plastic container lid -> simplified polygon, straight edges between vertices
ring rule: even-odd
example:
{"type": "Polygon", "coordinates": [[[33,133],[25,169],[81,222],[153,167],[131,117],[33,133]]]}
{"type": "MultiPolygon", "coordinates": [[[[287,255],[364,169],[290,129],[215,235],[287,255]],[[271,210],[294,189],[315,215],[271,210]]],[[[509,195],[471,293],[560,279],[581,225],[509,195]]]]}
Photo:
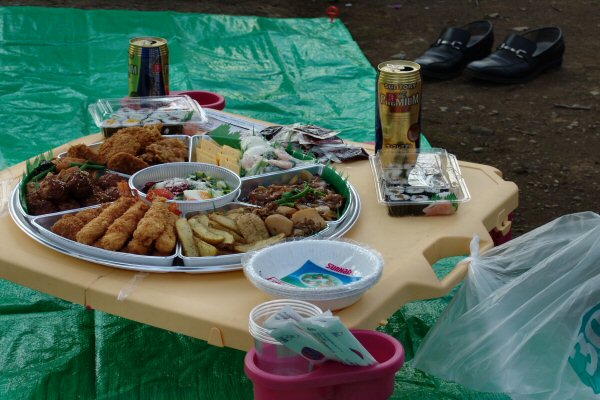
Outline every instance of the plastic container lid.
{"type": "Polygon", "coordinates": [[[160,123],[165,127],[174,126],[180,126],[187,123],[192,123],[198,125],[206,124],[208,119],[202,107],[190,97],[186,95],[169,96],[128,97],[116,99],[100,99],[87,107],[96,125],[103,130],[160,123]]]}
{"type": "Polygon", "coordinates": [[[385,149],[369,157],[375,181],[377,194],[380,204],[390,206],[415,205],[421,205],[425,206],[443,200],[447,200],[456,205],[470,200],[470,194],[461,173],[456,157],[443,149],[434,148],[414,151],[395,149],[385,149]]]}

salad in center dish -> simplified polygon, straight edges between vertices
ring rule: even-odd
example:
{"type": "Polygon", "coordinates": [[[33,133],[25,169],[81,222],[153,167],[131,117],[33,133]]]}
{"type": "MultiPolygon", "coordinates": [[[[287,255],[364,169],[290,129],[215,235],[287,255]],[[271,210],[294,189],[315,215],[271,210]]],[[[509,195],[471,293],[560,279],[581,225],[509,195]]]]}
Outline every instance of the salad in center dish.
{"type": "Polygon", "coordinates": [[[206,200],[223,196],[231,192],[231,188],[225,181],[211,177],[203,172],[196,172],[185,178],[171,178],[163,181],[146,183],[142,191],[149,195],[161,196],[171,200],[206,200]]]}

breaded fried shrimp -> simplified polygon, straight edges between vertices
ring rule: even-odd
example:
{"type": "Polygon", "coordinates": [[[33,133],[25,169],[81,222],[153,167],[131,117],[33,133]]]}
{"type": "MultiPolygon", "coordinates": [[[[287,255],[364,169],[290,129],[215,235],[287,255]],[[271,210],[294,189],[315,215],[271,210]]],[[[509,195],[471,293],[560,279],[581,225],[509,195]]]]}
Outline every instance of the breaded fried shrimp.
{"type": "Polygon", "coordinates": [[[142,201],[137,201],[122,215],[113,222],[108,228],[105,234],[100,238],[96,244],[97,246],[107,250],[117,251],[123,247],[132,235],[137,225],[149,208],[147,204],[142,201]]]}
{"type": "Polygon", "coordinates": [[[179,217],[170,211],[167,216],[165,225],[165,229],[161,235],[156,239],[154,246],[158,253],[165,255],[168,255],[172,254],[175,248],[177,240],[177,236],[175,228],[175,224],[178,218],[179,217]]]}
{"type": "Polygon", "coordinates": [[[133,239],[128,243],[126,251],[136,254],[148,254],[152,247],[153,242],[162,234],[165,228],[165,221],[169,212],[166,199],[159,197],[153,201],[151,206],[139,223],[133,234],[133,239]]]}
{"type": "Polygon", "coordinates": [[[83,221],[75,215],[66,215],[61,218],[52,225],[51,229],[54,233],[71,240],[75,240],[76,234],[86,225],[83,221]]]}
{"type": "Polygon", "coordinates": [[[105,233],[108,227],[128,209],[135,201],[135,199],[127,197],[121,197],[110,205],[97,216],[82,228],[76,235],[76,241],[80,243],[91,245],[105,233]]]}

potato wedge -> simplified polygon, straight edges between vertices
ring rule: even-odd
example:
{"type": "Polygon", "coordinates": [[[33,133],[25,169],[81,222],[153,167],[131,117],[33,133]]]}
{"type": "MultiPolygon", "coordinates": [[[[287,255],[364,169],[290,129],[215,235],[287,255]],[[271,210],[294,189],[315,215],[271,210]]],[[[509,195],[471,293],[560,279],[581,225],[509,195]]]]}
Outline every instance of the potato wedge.
{"type": "Polygon", "coordinates": [[[188,257],[198,257],[200,254],[194,240],[194,235],[192,230],[188,222],[185,218],[178,218],[176,222],[176,227],[177,235],[182,246],[183,250],[183,254],[188,257]]]}
{"type": "MultiPolygon", "coordinates": [[[[241,234],[237,225],[234,219],[215,213],[210,213],[209,216],[210,220],[214,221],[222,225],[230,230],[237,232],[239,234],[241,234]]],[[[235,213],[236,216],[241,213],[235,213]]]]}
{"type": "Polygon", "coordinates": [[[246,243],[245,239],[238,233],[235,231],[231,230],[215,221],[211,220],[209,224],[209,227],[214,228],[218,230],[225,231],[231,234],[234,238],[235,242],[244,244],[245,243],[246,243]]]}
{"type": "Polygon", "coordinates": [[[209,226],[210,227],[207,227],[208,231],[209,231],[217,235],[223,236],[225,238],[224,239],[221,243],[221,244],[226,245],[232,244],[236,241],[235,240],[234,236],[230,233],[224,230],[220,230],[209,226]]]}
{"type": "Polygon", "coordinates": [[[285,237],[285,234],[281,233],[280,234],[261,240],[252,243],[246,244],[242,244],[234,246],[234,250],[243,253],[258,250],[265,247],[275,244],[282,241],[285,237]]]}
{"type": "Polygon", "coordinates": [[[287,236],[290,236],[293,230],[294,223],[288,218],[283,215],[279,214],[270,214],[264,221],[266,226],[268,230],[271,235],[275,235],[279,233],[283,233],[287,236]]]}
{"type": "Polygon", "coordinates": [[[215,256],[219,253],[217,247],[213,246],[214,245],[208,243],[197,237],[194,237],[194,239],[195,243],[199,250],[200,256],[215,256]]]}
{"type": "Polygon", "coordinates": [[[204,214],[198,214],[193,216],[189,219],[193,219],[198,221],[207,228],[209,225],[209,220],[210,222],[208,215],[204,214]]]}
{"type": "Polygon", "coordinates": [[[269,234],[265,225],[264,221],[258,216],[254,214],[250,213],[246,213],[239,216],[234,220],[241,234],[248,243],[252,243],[269,238],[269,234]]]}
{"type": "Polygon", "coordinates": [[[208,228],[202,224],[196,219],[188,220],[190,226],[193,231],[195,236],[210,244],[217,244],[221,243],[225,240],[224,236],[216,234],[208,230],[208,228]]]}
{"type": "Polygon", "coordinates": [[[311,223],[316,227],[321,229],[325,227],[327,223],[315,208],[307,208],[300,210],[295,213],[290,217],[295,227],[297,223],[298,224],[302,224],[311,223]]]}

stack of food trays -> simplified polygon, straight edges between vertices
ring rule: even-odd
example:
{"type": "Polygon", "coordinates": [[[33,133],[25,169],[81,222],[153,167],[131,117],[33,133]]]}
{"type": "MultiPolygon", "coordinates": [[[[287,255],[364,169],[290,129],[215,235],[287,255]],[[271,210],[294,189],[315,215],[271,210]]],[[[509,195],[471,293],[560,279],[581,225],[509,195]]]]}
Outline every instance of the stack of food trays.
{"type": "MultiPolygon", "coordinates": [[[[98,242],[89,245],[60,236],[52,231],[52,227],[60,220],[88,210],[96,210],[107,205],[96,205],[38,215],[28,213],[22,202],[27,185],[18,185],[12,193],[9,209],[12,217],[20,228],[35,240],[52,249],[77,258],[105,265],[131,270],[153,272],[172,272],[205,273],[228,271],[241,269],[241,258],[243,253],[227,248],[212,256],[187,256],[178,239],[176,246],[170,254],[162,254],[154,248],[147,254],[132,254],[121,251],[113,251],[98,247],[98,242]]],[[[258,208],[250,202],[249,195],[254,189],[275,184],[285,184],[299,177],[313,176],[321,178],[343,197],[343,206],[337,215],[323,225],[322,229],[304,237],[319,238],[337,238],[346,233],[355,223],[360,212],[360,200],[354,188],[331,167],[317,164],[306,164],[285,170],[254,176],[239,178],[239,190],[228,196],[226,200],[198,202],[198,208],[189,203],[182,211],[182,217],[188,219],[199,218],[200,214],[217,214],[226,215],[237,209],[258,208]]],[[[205,136],[171,135],[162,139],[177,140],[187,147],[185,162],[169,163],[157,163],[147,169],[169,169],[176,164],[204,165],[203,169],[214,171],[222,168],[207,164],[194,163],[195,155],[195,144],[202,140],[212,140],[205,136]]],[[[119,173],[124,179],[128,179],[131,190],[141,188],[132,181],[133,176],[143,176],[143,169],[139,172],[119,173]]],[[[103,143],[96,143],[87,147],[97,154],[103,143]]],[[[67,159],[68,153],[59,154],[59,159],[67,159]]],[[[252,246],[242,247],[238,249],[253,251],[252,246]]],[[[145,201],[142,193],[139,201],[145,201]]],[[[145,159],[157,161],[147,157],[145,159]]]]}
{"type": "Polygon", "coordinates": [[[379,203],[387,207],[389,215],[393,216],[418,215],[451,215],[457,210],[459,205],[470,200],[470,195],[465,182],[461,174],[459,165],[455,156],[439,148],[432,148],[419,150],[384,149],[371,156],[370,161],[374,178],[379,203]]]}

